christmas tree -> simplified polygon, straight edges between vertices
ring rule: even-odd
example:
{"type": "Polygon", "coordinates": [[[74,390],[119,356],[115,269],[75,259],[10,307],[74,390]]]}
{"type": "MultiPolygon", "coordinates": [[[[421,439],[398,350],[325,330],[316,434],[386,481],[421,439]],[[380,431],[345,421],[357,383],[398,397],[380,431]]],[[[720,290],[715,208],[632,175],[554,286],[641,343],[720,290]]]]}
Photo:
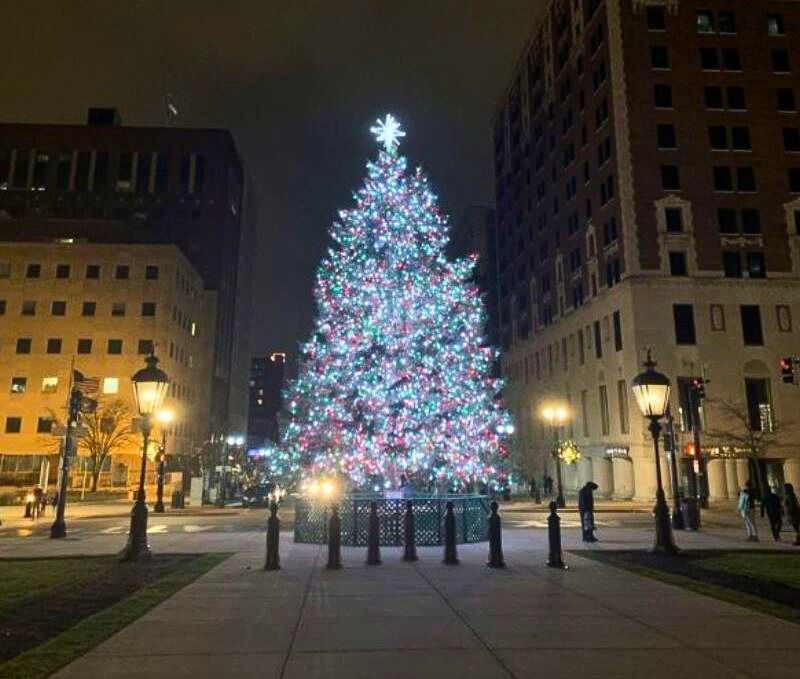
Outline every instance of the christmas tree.
{"type": "Polygon", "coordinates": [[[512,431],[509,417],[497,399],[501,384],[490,376],[496,350],[485,345],[483,334],[483,306],[478,287],[471,281],[475,259],[447,260],[444,250],[448,240],[448,225],[421,169],[408,173],[405,158],[398,154],[399,140],[406,134],[389,114],[371,130],[383,146],[376,162],[368,163],[366,180],[355,196],[355,208],[341,211],[329,234],[334,242],[318,269],[315,291],[317,310],[314,333],[302,348],[298,375],[287,393],[289,417],[282,443],[284,464],[288,458],[308,474],[343,474],[357,487],[397,487],[403,477],[423,488],[432,483],[460,486],[472,482],[492,483],[498,478],[505,453],[503,441],[512,431]]]}

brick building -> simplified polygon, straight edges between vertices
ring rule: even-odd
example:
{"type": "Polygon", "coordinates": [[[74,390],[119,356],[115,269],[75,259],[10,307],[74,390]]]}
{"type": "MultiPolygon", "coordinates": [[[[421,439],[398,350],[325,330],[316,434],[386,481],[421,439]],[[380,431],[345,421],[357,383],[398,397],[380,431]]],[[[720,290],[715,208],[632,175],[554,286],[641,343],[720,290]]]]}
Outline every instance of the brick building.
{"type": "Polygon", "coordinates": [[[791,422],[800,402],[796,389],[777,380],[778,359],[797,353],[800,312],[800,66],[800,3],[795,0],[552,0],[543,10],[497,111],[494,126],[497,213],[501,284],[501,326],[508,401],[517,418],[516,456],[527,475],[552,470],[551,437],[538,415],[545,402],[566,401],[572,416],[565,432],[582,446],[582,461],[566,470],[567,485],[572,489],[593,478],[604,495],[653,497],[655,478],[649,434],[630,394],[630,380],[640,371],[644,347],[652,347],[661,371],[671,377],[679,455],[692,438],[688,384],[693,377],[706,377],[708,398],[698,413],[711,499],[732,498],[743,483],[757,474],[769,482],[800,481],[800,437],[791,422]],[[751,462],[741,440],[752,434],[768,442],[751,462]]]}

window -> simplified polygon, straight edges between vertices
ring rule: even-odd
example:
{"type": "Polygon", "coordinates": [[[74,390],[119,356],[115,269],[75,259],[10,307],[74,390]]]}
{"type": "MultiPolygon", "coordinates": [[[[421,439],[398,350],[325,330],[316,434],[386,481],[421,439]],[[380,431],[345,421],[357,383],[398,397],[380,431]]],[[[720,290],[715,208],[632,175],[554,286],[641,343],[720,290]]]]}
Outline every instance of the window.
{"type": "Polygon", "coordinates": [[[680,190],[680,179],[678,166],[672,165],[662,165],[661,168],[662,190],[680,190]]]}
{"type": "Polygon", "coordinates": [[[168,180],[168,156],[163,153],[157,153],[156,159],[154,189],[156,193],[161,193],[166,192],[168,180]]]}
{"type": "Polygon", "coordinates": [[[620,433],[625,434],[629,433],[628,407],[627,390],[626,380],[620,380],[617,382],[617,386],[619,409],[619,419],[620,433]]]}
{"type": "Polygon", "coordinates": [[[12,377],[11,381],[10,392],[19,394],[20,393],[25,393],[27,386],[27,377],[12,377]]]}
{"type": "Polygon", "coordinates": [[[694,345],[696,341],[695,327],[693,313],[693,306],[690,304],[673,304],[673,311],[676,343],[680,345],[694,345]]]}
{"type": "Polygon", "coordinates": [[[601,335],[600,322],[596,320],[593,325],[594,342],[595,348],[595,352],[596,358],[602,358],[602,348],[601,335]]]}
{"type": "Polygon", "coordinates": [[[661,149],[673,149],[677,148],[676,134],[674,125],[670,124],[659,124],[657,127],[657,131],[658,147],[661,149]]]}
{"type": "Polygon", "coordinates": [[[148,265],[145,269],[145,280],[158,280],[159,276],[159,267],[154,265],[148,265]]]}
{"type": "Polygon", "coordinates": [[[741,305],[740,310],[741,320],[744,344],[748,346],[760,346],[764,344],[759,305],[741,305]]]}
{"type": "Polygon", "coordinates": [[[746,234],[757,234],[761,233],[761,223],[759,210],[754,208],[743,208],[741,211],[742,232],[746,234]]]}
{"type": "Polygon", "coordinates": [[[133,170],[133,154],[130,152],[124,152],[119,155],[117,172],[116,191],[121,192],[128,192],[132,190],[133,170]]]}
{"type": "Polygon", "coordinates": [[[738,49],[734,48],[724,48],[720,51],[722,52],[722,60],[724,69],[728,71],[741,71],[741,62],[738,49]]]}
{"type": "Polygon", "coordinates": [[[710,307],[710,318],[712,331],[725,331],[725,325],[724,306],[717,304],[712,304],[710,307]]]}
{"type": "Polygon", "coordinates": [[[122,353],[122,340],[118,339],[109,339],[107,345],[107,353],[110,354],[117,355],[122,353]]]}
{"type": "Polygon", "coordinates": [[[5,428],[5,433],[8,434],[20,433],[22,420],[20,417],[12,417],[6,417],[5,428]]]}
{"type": "Polygon", "coordinates": [[[138,152],[137,157],[136,184],[136,191],[139,193],[145,193],[149,192],[149,183],[152,158],[152,154],[147,152],[138,152]]]}
{"type": "Polygon", "coordinates": [[[86,270],[86,279],[95,280],[100,278],[100,265],[87,265],[86,270]]]}
{"type": "Polygon", "coordinates": [[[772,66],[774,73],[787,73],[791,71],[790,60],[788,50],[784,49],[773,49],[771,53],[772,66]]]}
{"type": "Polygon", "coordinates": [[[670,85],[662,84],[658,84],[654,86],[654,102],[656,108],[672,108],[673,104],[672,99],[672,91],[670,85]]]}
{"type": "Polygon", "coordinates": [[[607,389],[605,385],[599,385],[599,394],[600,414],[602,434],[606,436],[610,434],[609,411],[607,389]]]}
{"type": "Polygon", "coordinates": [[[615,351],[621,351],[623,347],[622,335],[621,320],[621,316],[619,311],[614,311],[612,317],[613,321],[614,337],[614,343],[615,351]]]}
{"type": "Polygon", "coordinates": [[[42,393],[56,393],[58,385],[58,377],[53,376],[49,376],[42,379],[41,388],[42,393]]]}
{"type": "Polygon", "coordinates": [[[719,56],[717,48],[704,47],[700,49],[701,67],[704,70],[720,70],[719,56]]]}
{"type": "Polygon", "coordinates": [[[791,311],[789,305],[776,305],[776,311],[777,325],[780,332],[790,332],[792,329],[791,311]]]}
{"type": "Polygon", "coordinates": [[[696,24],[697,32],[704,33],[714,33],[714,21],[713,12],[706,10],[701,10],[696,13],[696,24]]]}
{"type": "Polygon", "coordinates": [[[51,354],[60,354],[61,352],[62,340],[59,338],[48,338],[46,345],[46,353],[51,354]]]}
{"type": "Polygon", "coordinates": [[[714,188],[716,191],[729,192],[733,192],[733,175],[730,167],[724,166],[716,166],[713,168],[714,188]]]}
{"type": "Polygon", "coordinates": [[[10,278],[11,266],[9,262],[0,262],[0,279],[5,278],[10,278]]]}
{"type": "Polygon", "coordinates": [[[778,36],[785,35],[785,26],[782,14],[776,13],[767,13],[767,32],[769,36],[778,36]]]}
{"type": "Polygon", "coordinates": [[[86,151],[79,151],[77,155],[74,184],[75,190],[82,191],[88,190],[88,186],[90,163],[90,152],[86,151]]]}
{"type": "Polygon", "coordinates": [[[646,8],[646,17],[648,30],[653,31],[662,31],[666,29],[665,16],[665,9],[662,7],[655,7],[651,6],[646,8]]]}
{"type": "Polygon", "coordinates": [[[130,271],[130,267],[127,265],[117,265],[115,269],[115,278],[119,280],[124,280],[129,279],[130,271]]]}
{"type": "Polygon", "coordinates": [[[180,162],[180,174],[179,178],[180,184],[180,192],[184,194],[189,193],[190,168],[191,162],[191,154],[182,154],[180,162]]]}
{"type": "Polygon", "coordinates": [[[784,150],[788,152],[800,152],[800,128],[784,128],[783,130],[784,150]]]}
{"type": "Polygon", "coordinates": [[[126,310],[126,306],[125,302],[112,302],[112,316],[118,317],[125,316],[126,310]]]}
{"type": "Polygon", "coordinates": [[[25,300],[22,302],[21,315],[26,316],[34,316],[36,313],[36,302],[32,300],[25,300]]]}
{"type": "Polygon", "coordinates": [[[95,164],[93,180],[93,188],[95,191],[104,189],[108,186],[109,170],[109,154],[105,151],[98,151],[95,155],[95,164]]]}
{"type": "Polygon", "coordinates": [[[46,417],[39,417],[37,423],[37,433],[42,434],[47,434],[51,433],[53,426],[53,419],[50,417],[44,416],[46,417]]]}
{"type": "Polygon", "coordinates": [[[29,152],[27,150],[17,149],[15,162],[14,163],[14,171],[13,188],[26,188],[28,184],[28,168],[30,156],[29,152]]]}
{"type": "Polygon", "coordinates": [[[32,340],[29,338],[18,338],[16,344],[16,354],[30,354],[31,352],[32,340]]]}
{"type": "Polygon", "coordinates": [[[579,329],[577,332],[577,338],[579,358],[579,364],[584,366],[585,360],[584,337],[583,329],[579,329]]]}
{"type": "Polygon", "coordinates": [[[141,308],[141,315],[144,317],[154,317],[156,314],[156,303],[152,302],[143,302],[141,308]]]}
{"type": "Polygon", "coordinates": [[[117,394],[119,391],[119,378],[113,377],[107,377],[103,379],[102,390],[103,394],[117,394]]]}
{"type": "Polygon", "coordinates": [[[709,143],[712,150],[728,150],[727,128],[724,126],[712,126],[708,128],[709,143]]]}
{"type": "Polygon", "coordinates": [[[26,278],[32,279],[36,279],[40,278],[41,272],[41,264],[28,264],[26,268],[26,278]]]}
{"type": "Polygon", "coordinates": [[[670,274],[673,276],[688,276],[686,252],[681,251],[669,251],[669,262],[670,274]]]}
{"type": "Polygon", "coordinates": [[[77,346],[77,354],[90,354],[92,349],[92,339],[88,338],[82,338],[78,339],[77,346]]]}
{"type": "Polygon", "coordinates": [[[741,259],[739,251],[722,251],[724,276],[730,278],[742,278],[742,272],[741,259]]]}
{"type": "Polygon", "coordinates": [[[731,148],[736,151],[746,151],[751,150],[751,145],[749,132],[749,128],[744,126],[733,126],[731,129],[731,148]]]}
{"type": "Polygon", "coordinates": [[[717,14],[718,28],[719,32],[729,34],[736,33],[736,21],[734,12],[730,11],[719,11],[717,14]]]}
{"type": "Polygon", "coordinates": [[[138,342],[137,353],[141,355],[149,355],[153,353],[154,348],[153,341],[148,339],[140,339],[138,342]]]}
{"type": "Polygon", "coordinates": [[[776,90],[777,105],[779,112],[795,112],[796,108],[794,90],[789,88],[780,88],[776,90]]]}
{"type": "Polygon", "coordinates": [[[726,87],[726,91],[729,109],[737,111],[742,111],[746,110],[746,105],[744,89],[739,86],[726,87]]]}
{"type": "Polygon", "coordinates": [[[6,300],[4,300],[0,299],[0,315],[5,315],[6,311],[6,300]]]}
{"type": "Polygon", "coordinates": [[[580,396],[581,407],[582,423],[582,434],[585,438],[589,436],[589,426],[588,403],[588,390],[582,390],[580,396]]]}
{"type": "Polygon", "coordinates": [[[769,381],[765,378],[745,378],[745,392],[747,405],[749,430],[761,432],[762,431],[769,432],[773,431],[774,427],[769,381]]]}
{"type": "Polygon", "coordinates": [[[68,279],[70,275],[70,265],[66,264],[58,264],[56,267],[56,279],[68,279]]]}
{"type": "Polygon", "coordinates": [[[654,69],[669,69],[669,56],[667,46],[650,46],[651,67],[654,69]]]}
{"type": "Polygon", "coordinates": [[[717,86],[708,86],[704,88],[705,97],[705,106],[707,109],[718,110],[722,110],[724,106],[722,88],[717,86]]]}
{"type": "Polygon", "coordinates": [[[720,233],[738,233],[736,217],[736,211],[731,208],[718,208],[717,213],[718,228],[720,233]]]}
{"type": "Polygon", "coordinates": [[[750,167],[736,167],[737,186],[737,190],[741,192],[754,192],[757,190],[756,185],[755,173],[754,168],[750,167]]]}
{"type": "Polygon", "coordinates": [[[82,316],[94,316],[96,312],[96,302],[90,301],[84,301],[82,304],[82,316]]]}
{"type": "Polygon", "coordinates": [[[194,178],[193,193],[202,194],[204,190],[205,170],[205,156],[200,154],[195,154],[195,173],[194,178]]]}
{"type": "Polygon", "coordinates": [[[51,315],[56,316],[64,316],[66,312],[66,301],[53,301],[51,305],[51,315]]]}
{"type": "Polygon", "coordinates": [[[664,209],[666,232],[683,232],[683,221],[682,216],[683,212],[681,208],[669,207],[664,209]]]}
{"type": "Polygon", "coordinates": [[[754,278],[761,279],[766,278],[766,267],[764,255],[762,252],[749,252],[746,254],[746,258],[748,273],[750,278],[754,278]]]}
{"type": "Polygon", "coordinates": [[[790,192],[795,193],[800,193],[800,168],[791,168],[787,170],[787,174],[790,192]]]}

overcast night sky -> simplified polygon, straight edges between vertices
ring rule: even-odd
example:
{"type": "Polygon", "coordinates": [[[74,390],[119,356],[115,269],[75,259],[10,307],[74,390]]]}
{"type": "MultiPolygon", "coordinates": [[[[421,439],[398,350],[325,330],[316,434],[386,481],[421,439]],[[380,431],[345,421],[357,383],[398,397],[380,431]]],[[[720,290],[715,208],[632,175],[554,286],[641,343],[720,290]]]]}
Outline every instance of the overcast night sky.
{"type": "Polygon", "coordinates": [[[348,206],[364,175],[364,164],[376,148],[368,129],[378,115],[391,111],[400,118],[408,134],[402,148],[412,163],[425,166],[445,209],[455,220],[466,205],[493,203],[492,157],[490,124],[492,112],[528,35],[537,6],[537,0],[405,0],[282,2],[263,0],[132,0],[128,2],[31,0],[24,3],[4,2],[0,17],[3,28],[0,55],[3,65],[0,121],[82,123],[89,105],[118,107],[125,125],[162,125],[164,118],[164,94],[172,91],[180,110],[179,126],[230,128],[256,190],[260,207],[258,268],[255,286],[257,353],[283,348],[292,352],[311,330],[313,273],[327,243],[327,229],[338,209],[348,206]]]}

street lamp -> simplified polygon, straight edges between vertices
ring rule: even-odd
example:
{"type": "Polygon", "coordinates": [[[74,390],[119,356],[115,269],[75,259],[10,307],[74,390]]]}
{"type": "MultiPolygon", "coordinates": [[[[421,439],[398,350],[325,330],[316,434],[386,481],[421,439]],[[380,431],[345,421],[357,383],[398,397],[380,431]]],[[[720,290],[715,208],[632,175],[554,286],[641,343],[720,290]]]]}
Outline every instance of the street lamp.
{"type": "Polygon", "coordinates": [[[543,408],[541,412],[542,418],[552,427],[554,438],[553,451],[552,453],[556,461],[557,483],[557,492],[556,503],[559,508],[565,507],[565,499],[563,493],[561,462],[559,454],[560,434],[561,427],[566,423],[569,417],[568,409],[562,405],[548,405],[543,408]]]}
{"type": "Polygon", "coordinates": [[[174,413],[168,409],[161,409],[156,413],[156,418],[160,425],[161,429],[162,438],[158,461],[159,462],[157,474],[157,499],[153,509],[154,513],[164,513],[163,492],[164,487],[165,471],[166,445],[167,427],[174,419],[174,413]]]}
{"type": "Polygon", "coordinates": [[[168,375],[157,367],[158,359],[152,354],[146,358],[146,367],[138,371],[131,378],[135,402],[140,418],[140,426],[143,436],[143,441],[139,485],[136,501],[132,510],[128,542],[121,555],[121,561],[136,561],[150,556],[150,550],[147,541],[147,526],[148,512],[145,502],[145,477],[148,445],[152,426],[152,418],[159,409],[166,395],[169,382],[168,375]]]}
{"type": "Polygon", "coordinates": [[[658,441],[661,430],[660,418],[664,416],[669,406],[670,382],[668,378],[655,370],[656,363],[652,359],[649,349],[645,363],[645,370],[634,378],[631,385],[638,405],[644,417],[648,418],[650,422],[649,429],[653,440],[657,487],[654,512],[655,526],[655,539],[653,551],[669,554],[676,554],[678,550],[674,542],[668,509],[663,488],[659,454],[658,441]]]}

